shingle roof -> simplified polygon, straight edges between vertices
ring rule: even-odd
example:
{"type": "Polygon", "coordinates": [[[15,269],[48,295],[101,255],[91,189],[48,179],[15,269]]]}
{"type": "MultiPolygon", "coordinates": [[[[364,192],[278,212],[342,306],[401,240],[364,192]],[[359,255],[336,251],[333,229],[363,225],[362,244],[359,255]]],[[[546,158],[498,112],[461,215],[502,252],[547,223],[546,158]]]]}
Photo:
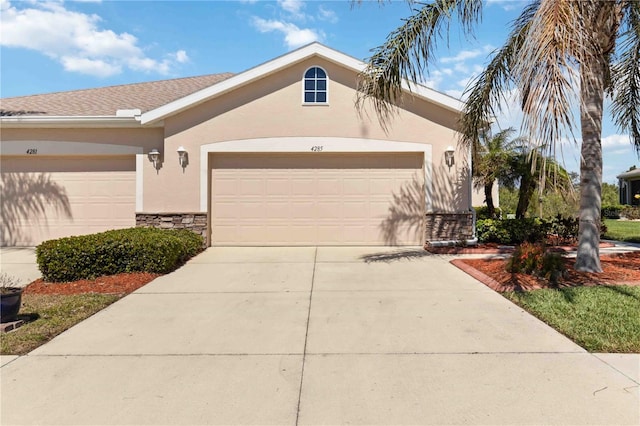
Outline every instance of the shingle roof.
{"type": "Polygon", "coordinates": [[[139,109],[144,113],[213,85],[232,76],[232,72],[207,75],[131,84],[89,89],[0,99],[0,116],[26,116],[30,115],[51,116],[115,116],[118,109],[139,109]]]}

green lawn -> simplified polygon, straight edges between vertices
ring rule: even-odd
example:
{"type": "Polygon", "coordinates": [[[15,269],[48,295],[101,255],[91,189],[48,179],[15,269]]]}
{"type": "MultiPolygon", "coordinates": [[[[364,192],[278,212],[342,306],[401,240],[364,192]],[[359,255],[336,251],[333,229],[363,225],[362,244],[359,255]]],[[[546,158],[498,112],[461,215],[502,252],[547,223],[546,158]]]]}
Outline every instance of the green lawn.
{"type": "Polygon", "coordinates": [[[0,354],[20,355],[25,354],[45,343],[72,326],[96,313],[122,297],[122,295],[100,294],[54,295],[23,294],[19,317],[25,319],[29,318],[28,322],[14,331],[0,335],[0,354]]]}
{"type": "Polygon", "coordinates": [[[608,229],[603,239],[608,239],[621,241],[634,242],[640,243],[640,221],[633,221],[610,219],[603,219],[608,229]]]}
{"type": "Polygon", "coordinates": [[[527,292],[508,292],[503,295],[591,352],[605,352],[636,353],[640,352],[640,287],[620,286],[600,286],[598,287],[579,287],[559,289],[546,289],[527,292]]]}

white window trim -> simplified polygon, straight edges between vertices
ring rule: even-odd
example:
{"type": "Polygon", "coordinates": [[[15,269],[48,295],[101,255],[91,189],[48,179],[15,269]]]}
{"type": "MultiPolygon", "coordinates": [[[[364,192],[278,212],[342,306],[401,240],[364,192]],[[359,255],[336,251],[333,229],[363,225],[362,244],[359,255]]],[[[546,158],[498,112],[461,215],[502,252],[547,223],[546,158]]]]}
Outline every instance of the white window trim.
{"type": "Polygon", "coordinates": [[[301,84],[301,101],[303,106],[324,106],[329,105],[329,92],[330,80],[328,72],[322,67],[317,65],[312,65],[306,69],[302,75],[301,84]],[[305,102],[305,76],[308,71],[313,68],[319,68],[325,72],[326,84],[326,102],[305,102]]]}
{"type": "Polygon", "coordinates": [[[312,156],[315,152],[311,148],[322,146],[322,153],[370,153],[393,152],[414,152],[423,154],[423,165],[425,188],[425,213],[433,213],[432,160],[432,144],[427,144],[370,139],[329,137],[285,137],[281,138],[263,138],[229,141],[206,144],[200,147],[200,212],[204,213],[208,212],[209,202],[209,153],[308,153],[312,156]]]}

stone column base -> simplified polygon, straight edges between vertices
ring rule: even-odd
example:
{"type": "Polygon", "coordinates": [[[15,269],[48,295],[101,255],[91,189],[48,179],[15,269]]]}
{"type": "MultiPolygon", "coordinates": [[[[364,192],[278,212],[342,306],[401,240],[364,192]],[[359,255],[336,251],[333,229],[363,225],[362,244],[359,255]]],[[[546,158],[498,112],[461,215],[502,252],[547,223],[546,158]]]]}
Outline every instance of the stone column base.
{"type": "Polygon", "coordinates": [[[206,245],[207,237],[207,213],[136,213],[136,227],[151,227],[165,229],[187,229],[202,236],[206,245]]]}
{"type": "Polygon", "coordinates": [[[425,239],[427,244],[432,241],[455,241],[468,240],[473,237],[473,216],[471,212],[463,213],[432,213],[426,214],[425,239]]]}

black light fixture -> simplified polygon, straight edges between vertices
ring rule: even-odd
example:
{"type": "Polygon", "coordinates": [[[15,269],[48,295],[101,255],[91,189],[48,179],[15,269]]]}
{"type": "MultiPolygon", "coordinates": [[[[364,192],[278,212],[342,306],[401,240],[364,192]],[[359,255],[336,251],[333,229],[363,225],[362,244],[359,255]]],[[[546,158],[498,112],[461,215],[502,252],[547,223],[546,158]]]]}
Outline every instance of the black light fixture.
{"type": "Polygon", "coordinates": [[[156,149],[152,149],[148,154],[149,159],[153,162],[154,167],[157,171],[158,167],[158,163],[160,158],[160,152],[156,149]]]}
{"type": "Polygon", "coordinates": [[[455,148],[451,146],[448,146],[445,151],[445,160],[446,164],[450,169],[455,163],[454,155],[455,151],[455,148]]]}
{"type": "Polygon", "coordinates": [[[184,169],[186,167],[187,161],[187,153],[186,149],[182,146],[178,147],[177,152],[179,156],[179,162],[180,166],[184,169]]]}

